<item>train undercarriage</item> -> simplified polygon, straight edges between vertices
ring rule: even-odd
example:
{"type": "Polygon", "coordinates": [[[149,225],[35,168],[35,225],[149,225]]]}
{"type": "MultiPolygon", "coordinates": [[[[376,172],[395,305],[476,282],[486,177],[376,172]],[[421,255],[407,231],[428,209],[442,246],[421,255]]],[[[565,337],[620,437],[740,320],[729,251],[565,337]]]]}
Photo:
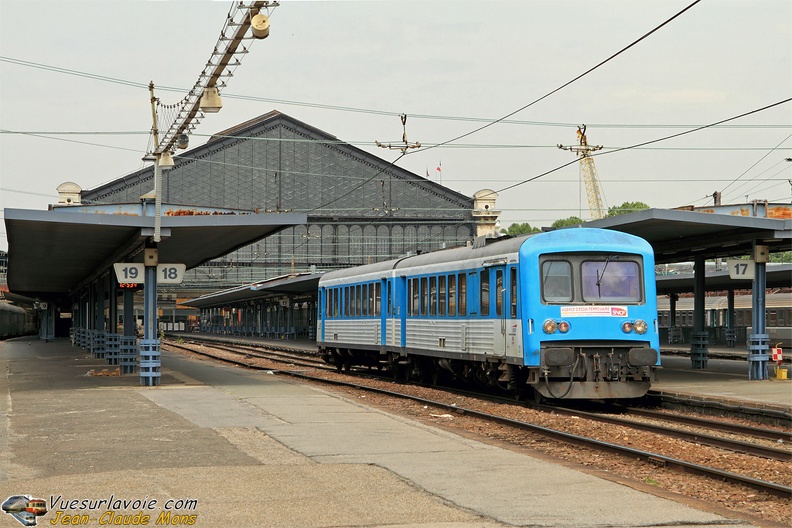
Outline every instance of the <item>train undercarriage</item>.
{"type": "Polygon", "coordinates": [[[505,358],[487,357],[479,360],[418,355],[393,351],[363,350],[348,348],[326,348],[321,351],[322,358],[340,371],[358,367],[387,371],[396,379],[418,381],[429,384],[442,385],[457,382],[484,387],[495,387],[519,397],[538,401],[546,399],[583,399],[594,400],[639,398],[645,395],[654,379],[658,352],[648,347],[631,348],[612,346],[587,347],[571,345],[541,349],[541,366],[533,367],[509,363],[505,358]]]}

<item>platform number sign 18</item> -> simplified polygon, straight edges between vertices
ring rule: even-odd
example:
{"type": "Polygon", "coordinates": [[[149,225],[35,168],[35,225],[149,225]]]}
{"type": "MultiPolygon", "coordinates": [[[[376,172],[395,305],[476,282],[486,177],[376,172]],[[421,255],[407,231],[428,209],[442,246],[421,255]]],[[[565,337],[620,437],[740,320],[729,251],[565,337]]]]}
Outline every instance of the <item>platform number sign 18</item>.
{"type": "Polygon", "coordinates": [[[754,280],[755,276],[755,263],[753,260],[739,259],[729,259],[727,263],[730,279],[754,280]]]}
{"type": "Polygon", "coordinates": [[[157,283],[182,283],[186,269],[186,264],[158,264],[157,269],[157,283]]]}

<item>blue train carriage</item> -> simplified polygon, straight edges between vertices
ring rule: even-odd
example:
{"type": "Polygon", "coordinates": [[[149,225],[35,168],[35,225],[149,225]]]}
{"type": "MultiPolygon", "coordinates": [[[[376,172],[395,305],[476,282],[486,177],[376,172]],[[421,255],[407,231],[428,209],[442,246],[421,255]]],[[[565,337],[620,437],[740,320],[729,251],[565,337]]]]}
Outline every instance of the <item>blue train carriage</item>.
{"type": "Polygon", "coordinates": [[[499,386],[517,393],[533,392],[535,397],[589,399],[629,398],[642,396],[648,390],[659,362],[653,251],[648,243],[634,236],[612,231],[580,228],[554,231],[430,253],[328,273],[319,282],[318,347],[324,359],[341,369],[359,366],[387,368],[396,376],[438,382],[445,377],[499,386]]]}

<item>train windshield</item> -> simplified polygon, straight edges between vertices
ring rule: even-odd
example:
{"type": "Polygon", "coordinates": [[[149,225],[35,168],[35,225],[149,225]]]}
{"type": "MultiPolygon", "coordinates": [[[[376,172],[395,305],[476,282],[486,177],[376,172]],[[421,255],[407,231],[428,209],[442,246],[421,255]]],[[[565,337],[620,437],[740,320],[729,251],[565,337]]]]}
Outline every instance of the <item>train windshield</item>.
{"type": "Polygon", "coordinates": [[[608,257],[603,260],[589,260],[581,262],[581,277],[583,301],[596,303],[607,302],[640,302],[642,293],[640,268],[638,263],[634,261],[628,261],[616,260],[616,257],[608,257]]]}
{"type": "Polygon", "coordinates": [[[572,277],[572,267],[570,262],[566,261],[545,261],[542,267],[542,276],[543,296],[545,301],[550,303],[563,302],[570,302],[573,300],[572,277]]]}

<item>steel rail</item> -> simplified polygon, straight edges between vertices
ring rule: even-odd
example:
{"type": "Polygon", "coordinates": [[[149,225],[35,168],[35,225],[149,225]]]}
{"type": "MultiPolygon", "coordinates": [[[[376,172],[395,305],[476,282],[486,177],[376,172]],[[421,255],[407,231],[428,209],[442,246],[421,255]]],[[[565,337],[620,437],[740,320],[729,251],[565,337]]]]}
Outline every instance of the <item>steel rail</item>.
{"type": "Polygon", "coordinates": [[[792,444],[792,432],[783,431],[753,426],[734,424],[699,417],[689,416],[674,415],[652,410],[629,407],[624,409],[629,413],[648,418],[655,418],[660,420],[673,421],[677,423],[696,426],[703,426],[708,428],[736,434],[746,435],[788,444],[792,444]]]}
{"type": "MultiPolygon", "coordinates": [[[[677,439],[741,453],[787,462],[792,461],[792,451],[760,445],[745,441],[731,439],[700,433],[677,429],[663,425],[640,422],[613,416],[582,411],[570,410],[553,407],[553,412],[568,412],[573,415],[602,422],[660,434],[677,439]]],[[[739,426],[735,426],[731,432],[743,433],[739,426]]],[[[666,418],[661,413],[657,413],[660,417],[653,418],[662,420],[666,418]]],[[[696,425],[707,427],[708,426],[700,423],[696,425]]],[[[669,421],[674,421],[675,417],[671,417],[669,421]]]]}
{"type": "Polygon", "coordinates": [[[652,464],[745,486],[779,497],[792,498],[792,488],[783,485],[680,460],[662,455],[602,441],[504,417],[406,394],[345,381],[325,379],[293,371],[272,369],[254,366],[244,362],[225,358],[218,358],[207,352],[197,352],[186,347],[176,346],[199,354],[256,370],[267,370],[301,379],[338,386],[353,388],[396,398],[405,399],[457,413],[506,425],[572,444],[611,452],[624,456],[634,457],[652,464]]]}

